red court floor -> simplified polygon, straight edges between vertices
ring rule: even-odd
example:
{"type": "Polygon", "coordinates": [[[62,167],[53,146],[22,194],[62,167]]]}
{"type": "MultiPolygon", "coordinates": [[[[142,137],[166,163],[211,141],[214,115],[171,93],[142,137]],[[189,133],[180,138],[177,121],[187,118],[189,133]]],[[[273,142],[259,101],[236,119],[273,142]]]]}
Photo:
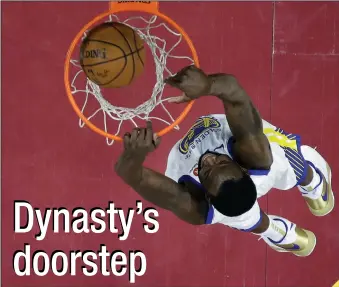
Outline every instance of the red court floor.
{"type": "MultiPolygon", "coordinates": [[[[58,277],[53,275],[17,277],[11,268],[14,251],[23,249],[24,243],[30,243],[32,250],[42,249],[49,253],[57,249],[65,251],[98,249],[101,244],[106,244],[109,250],[142,250],[148,258],[147,273],[136,281],[135,286],[156,286],[293,287],[331,287],[339,278],[339,210],[337,206],[329,216],[322,218],[313,217],[296,189],[284,192],[274,191],[260,201],[261,206],[271,214],[281,215],[314,232],[318,241],[314,252],[309,258],[298,258],[290,254],[275,253],[255,236],[220,226],[193,227],[181,222],[168,212],[159,210],[160,231],[155,235],[143,233],[141,219],[135,218],[128,241],[120,241],[112,233],[96,234],[48,234],[43,241],[36,241],[32,233],[14,235],[14,200],[27,200],[36,208],[50,207],[83,208],[106,207],[110,199],[123,208],[133,207],[139,196],[114,174],[113,165],[122,149],[120,143],[108,148],[103,139],[88,129],[80,129],[75,115],[66,98],[63,82],[63,69],[65,54],[72,39],[84,24],[108,7],[106,2],[2,2],[2,206],[2,287],[55,286],[129,286],[128,277],[102,276],[86,277],[82,275],[58,277]]],[[[195,44],[203,69],[207,72],[226,72],[235,74],[250,94],[265,119],[292,133],[302,134],[303,144],[316,146],[332,166],[334,191],[339,190],[339,2],[184,2],[167,2],[160,5],[160,9],[185,28],[195,44]]],[[[223,112],[220,103],[210,97],[198,101],[187,118],[181,125],[181,130],[165,136],[159,149],[150,156],[148,163],[154,169],[164,172],[168,152],[173,144],[180,138],[198,116],[213,112],[223,112]]]]}

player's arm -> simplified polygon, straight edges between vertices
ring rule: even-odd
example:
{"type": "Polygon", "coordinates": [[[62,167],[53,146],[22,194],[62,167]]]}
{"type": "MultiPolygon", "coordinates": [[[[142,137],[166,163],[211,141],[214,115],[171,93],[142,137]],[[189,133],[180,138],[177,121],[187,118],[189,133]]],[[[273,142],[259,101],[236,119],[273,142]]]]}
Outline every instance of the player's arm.
{"type": "Polygon", "coordinates": [[[254,168],[269,169],[273,161],[269,143],[267,138],[263,132],[263,126],[261,117],[258,111],[254,105],[251,99],[246,92],[233,75],[223,74],[208,75],[211,82],[210,94],[218,97],[223,103],[225,112],[230,128],[235,139],[234,150],[235,156],[237,161],[247,168],[254,168]]]}
{"type": "Polygon", "coordinates": [[[207,75],[201,70],[192,65],[183,69],[174,76],[167,79],[166,83],[183,91],[183,95],[172,100],[179,103],[199,98],[200,96],[209,95],[217,96],[223,102],[227,119],[232,132],[235,138],[234,151],[237,162],[246,168],[251,169],[269,169],[272,162],[272,156],[268,140],[263,133],[262,120],[258,111],[253,104],[250,98],[238,82],[234,76],[226,74],[221,74],[207,75]]]}
{"type": "Polygon", "coordinates": [[[115,166],[115,169],[118,175],[141,196],[146,200],[160,207],[170,211],[185,222],[197,225],[205,223],[205,219],[208,211],[208,201],[200,201],[190,195],[184,186],[177,183],[171,179],[157,172],[143,166],[146,155],[157,146],[157,142],[153,142],[153,134],[150,122],[147,129],[136,129],[130,134],[125,135],[124,140],[124,151],[115,166]]]}

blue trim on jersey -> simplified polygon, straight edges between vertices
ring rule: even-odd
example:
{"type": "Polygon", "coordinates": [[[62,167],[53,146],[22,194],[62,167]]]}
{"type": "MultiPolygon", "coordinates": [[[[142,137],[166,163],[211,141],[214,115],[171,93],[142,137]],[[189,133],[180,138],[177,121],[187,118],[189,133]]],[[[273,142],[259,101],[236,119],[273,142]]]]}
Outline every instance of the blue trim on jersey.
{"type": "Polygon", "coordinates": [[[284,135],[288,138],[296,141],[297,151],[293,149],[285,147],[281,147],[284,151],[285,155],[291,166],[295,174],[297,181],[296,186],[300,185],[305,179],[306,178],[308,169],[307,168],[307,163],[304,158],[301,151],[301,138],[299,135],[293,134],[289,134],[280,128],[276,128],[275,130],[280,133],[284,135]]]}
{"type": "MultiPolygon", "coordinates": [[[[181,183],[190,182],[195,185],[199,188],[203,190],[206,194],[206,191],[202,184],[193,178],[189,175],[182,175],[178,180],[179,185],[181,183]]],[[[211,224],[214,216],[214,209],[211,204],[210,206],[209,204],[209,208],[207,216],[205,223],[206,224],[211,224]]]]}
{"type": "MultiPolygon", "coordinates": [[[[265,176],[269,174],[270,170],[270,169],[251,169],[247,170],[247,171],[249,175],[265,176]]],[[[233,152],[234,136],[230,137],[227,143],[227,149],[231,157],[233,158],[233,152]]]]}
{"type": "Polygon", "coordinates": [[[265,176],[269,174],[270,170],[269,168],[269,170],[263,169],[255,169],[257,170],[252,169],[251,170],[247,170],[248,174],[250,175],[265,176]]]}
{"type": "Polygon", "coordinates": [[[208,212],[208,214],[206,219],[205,224],[211,224],[213,220],[214,214],[214,208],[210,205],[208,212]]]}
{"type": "Polygon", "coordinates": [[[302,176],[300,177],[295,186],[299,185],[306,179],[308,171],[307,164],[307,163],[302,154],[301,149],[301,140],[300,136],[296,135],[297,146],[298,152],[301,157],[301,159],[303,162],[304,168],[302,176]]]}

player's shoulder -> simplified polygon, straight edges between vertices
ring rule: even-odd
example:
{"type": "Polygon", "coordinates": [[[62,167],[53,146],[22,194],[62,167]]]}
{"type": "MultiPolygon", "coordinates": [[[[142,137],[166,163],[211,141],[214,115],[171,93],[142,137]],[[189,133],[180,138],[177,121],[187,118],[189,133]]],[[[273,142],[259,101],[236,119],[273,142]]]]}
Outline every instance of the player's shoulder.
{"type": "Polygon", "coordinates": [[[192,169],[197,163],[199,156],[207,149],[212,149],[223,144],[223,137],[225,129],[226,123],[227,125],[226,116],[222,114],[210,114],[208,115],[199,117],[188,130],[173,146],[168,154],[166,175],[176,178],[179,174],[190,173],[192,169]],[[173,176],[174,173],[177,176],[173,176]]]}
{"type": "Polygon", "coordinates": [[[207,114],[209,115],[202,116],[197,119],[197,121],[200,119],[209,119],[213,121],[214,120],[218,121],[220,124],[224,124],[222,123],[227,122],[227,119],[225,114],[207,114]]]}
{"type": "Polygon", "coordinates": [[[180,150],[180,144],[184,142],[186,141],[184,140],[194,139],[196,133],[201,133],[201,131],[206,129],[222,127],[226,124],[228,125],[226,117],[224,114],[211,114],[207,115],[198,117],[185,134],[185,135],[178,140],[174,145],[171,150],[171,152],[174,152],[180,150]]]}

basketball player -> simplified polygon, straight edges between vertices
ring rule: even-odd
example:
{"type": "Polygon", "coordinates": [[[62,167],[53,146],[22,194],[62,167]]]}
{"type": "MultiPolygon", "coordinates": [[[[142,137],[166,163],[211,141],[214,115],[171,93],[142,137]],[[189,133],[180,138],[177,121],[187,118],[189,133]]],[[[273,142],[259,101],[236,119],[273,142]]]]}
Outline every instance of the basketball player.
{"type": "Polygon", "coordinates": [[[195,66],[188,66],[167,80],[166,83],[183,91],[182,96],[174,98],[174,102],[180,103],[208,95],[217,96],[224,105],[225,115],[216,114],[200,117],[183,138],[174,145],[168,157],[167,169],[164,175],[143,166],[147,154],[153,151],[159,143],[159,138],[154,137],[151,123],[147,123],[147,128],[139,128],[124,136],[124,150],[115,167],[119,176],[145,199],[162,208],[169,210],[185,222],[196,225],[220,223],[242,231],[257,234],[272,248],[281,252],[290,252],[298,256],[309,256],[316,245],[316,238],[313,233],[282,217],[267,214],[260,209],[257,200],[273,188],[287,190],[297,186],[312,214],[316,216],[323,216],[331,212],[334,206],[334,198],[331,186],[331,171],[329,165],[317,151],[310,147],[301,145],[299,136],[285,131],[263,120],[249,97],[234,76],[226,74],[207,75],[195,66]]]}

